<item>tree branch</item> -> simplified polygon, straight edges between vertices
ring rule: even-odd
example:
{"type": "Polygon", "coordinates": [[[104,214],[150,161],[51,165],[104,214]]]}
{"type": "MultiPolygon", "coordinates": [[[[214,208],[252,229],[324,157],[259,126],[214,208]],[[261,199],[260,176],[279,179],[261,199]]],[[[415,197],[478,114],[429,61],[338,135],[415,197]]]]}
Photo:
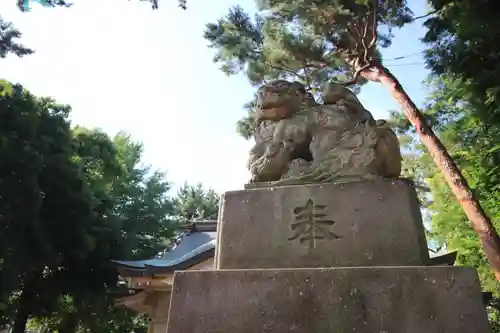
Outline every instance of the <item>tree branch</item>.
{"type": "Polygon", "coordinates": [[[304,63],[304,67],[303,68],[305,75],[305,81],[307,85],[309,91],[311,91],[313,89],[311,85],[310,75],[309,68],[311,67],[307,67],[307,63],[304,63]]]}
{"type": "Polygon", "coordinates": [[[418,16],[411,19],[411,22],[413,22],[417,20],[423,19],[438,13],[443,10],[444,7],[442,7],[442,8],[434,10],[424,15],[418,16]]]}
{"type": "MultiPolygon", "coordinates": [[[[373,66],[371,65],[373,64],[369,63],[367,64],[366,64],[362,67],[356,70],[354,74],[352,79],[346,82],[342,83],[339,83],[345,86],[350,86],[356,84],[362,72],[373,66]]],[[[356,62],[359,63],[358,59],[356,59],[356,62]]],[[[356,67],[355,65],[354,67],[356,67]]]]}
{"type": "Polygon", "coordinates": [[[313,62],[307,62],[304,66],[304,68],[312,68],[321,69],[325,68],[329,66],[329,64],[325,62],[319,62],[315,61],[313,62]]]}
{"type": "Polygon", "coordinates": [[[291,69],[284,67],[272,65],[271,63],[268,63],[269,66],[274,69],[279,71],[283,71],[295,76],[304,81],[307,81],[307,79],[306,79],[299,74],[295,71],[291,69]]]}
{"type": "MultiPolygon", "coordinates": [[[[346,30],[347,32],[347,33],[352,41],[352,42],[354,45],[353,49],[356,50],[358,50],[359,44],[357,40],[356,36],[354,36],[350,30],[350,29],[349,25],[346,30]]],[[[358,29],[356,24],[354,24],[355,26],[355,31],[359,37],[360,35],[361,37],[360,33],[359,29],[358,29]]]]}
{"type": "MultiPolygon", "coordinates": [[[[375,47],[377,39],[377,24],[378,8],[378,4],[377,0],[375,0],[375,2],[373,12],[372,32],[372,39],[368,46],[369,50],[370,49],[373,47],[375,47]]],[[[367,37],[365,36],[364,36],[365,38],[367,37]]]]}

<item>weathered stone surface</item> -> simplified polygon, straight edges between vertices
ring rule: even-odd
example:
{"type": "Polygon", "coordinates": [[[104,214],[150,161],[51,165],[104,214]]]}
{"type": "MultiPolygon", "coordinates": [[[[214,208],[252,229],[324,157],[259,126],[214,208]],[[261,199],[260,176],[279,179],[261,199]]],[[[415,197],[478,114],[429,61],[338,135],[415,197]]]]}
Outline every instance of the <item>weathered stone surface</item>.
{"type": "Polygon", "coordinates": [[[428,251],[417,196],[410,182],[402,180],[378,180],[341,184],[322,184],[255,189],[229,192],[224,194],[219,215],[218,240],[216,251],[216,267],[222,269],[265,268],[291,268],[357,266],[391,266],[426,265],[428,261],[428,251]],[[316,215],[314,232],[309,232],[311,218],[306,211],[315,204],[317,208],[311,213],[316,215]],[[301,215],[301,224],[296,224],[295,212],[301,215]],[[314,236],[325,239],[310,239],[314,236]]]}
{"type": "Polygon", "coordinates": [[[367,268],[302,269],[290,270],[228,270],[197,272],[178,272],[175,277],[167,333],[290,333],[330,333],[345,332],[368,333],[490,333],[475,269],[459,267],[376,267],[367,268]]]}
{"type": "Polygon", "coordinates": [[[322,183],[340,180],[369,179],[379,177],[398,178],[401,171],[401,155],[398,139],[387,123],[383,121],[376,121],[349,89],[338,84],[330,84],[324,95],[325,104],[317,104],[301,83],[278,80],[264,84],[257,92],[257,126],[254,135],[256,143],[250,152],[248,167],[252,175],[251,183],[255,186],[277,186],[313,183],[322,183]]]}

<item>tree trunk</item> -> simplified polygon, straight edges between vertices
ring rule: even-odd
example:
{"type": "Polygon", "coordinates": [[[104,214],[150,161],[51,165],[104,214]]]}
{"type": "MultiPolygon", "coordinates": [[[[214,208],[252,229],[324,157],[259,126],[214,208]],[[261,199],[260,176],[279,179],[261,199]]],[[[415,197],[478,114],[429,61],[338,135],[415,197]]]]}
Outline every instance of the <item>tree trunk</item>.
{"type": "Polygon", "coordinates": [[[397,80],[391,72],[380,63],[377,63],[372,66],[376,70],[369,69],[363,70],[360,75],[370,81],[379,82],[385,86],[393,97],[401,104],[404,113],[407,118],[414,127],[422,142],[426,147],[464,211],[479,238],[487,258],[495,274],[497,280],[500,280],[500,239],[490,219],[487,215],[472,191],[463,175],[451,157],[442,143],[432,130],[425,118],[397,80]]]}
{"type": "Polygon", "coordinates": [[[58,332],[63,333],[75,333],[77,329],[78,325],[78,317],[76,313],[72,312],[72,313],[67,314],[65,318],[62,321],[59,328],[58,332]]]}
{"type": "Polygon", "coordinates": [[[11,333],[25,333],[26,325],[31,313],[33,306],[33,302],[36,294],[37,286],[37,282],[40,275],[38,271],[35,270],[30,272],[25,274],[25,275],[17,309],[14,319],[13,327],[11,333]]]}
{"type": "Polygon", "coordinates": [[[29,296],[27,292],[24,287],[20,296],[19,303],[14,319],[14,321],[11,333],[25,333],[26,326],[29,316],[29,306],[28,304],[29,300],[29,296]]]}

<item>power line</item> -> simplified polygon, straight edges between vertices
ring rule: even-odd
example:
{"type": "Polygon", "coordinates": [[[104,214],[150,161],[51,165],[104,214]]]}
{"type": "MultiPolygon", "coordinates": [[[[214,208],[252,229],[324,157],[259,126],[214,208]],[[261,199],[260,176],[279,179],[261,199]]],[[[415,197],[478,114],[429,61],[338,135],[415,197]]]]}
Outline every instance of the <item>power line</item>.
{"type": "Polygon", "coordinates": [[[395,58],[385,59],[384,58],[384,62],[387,61],[392,61],[404,59],[409,57],[419,55],[425,52],[425,50],[422,50],[422,51],[405,55],[396,57],[395,58]]]}
{"type": "Polygon", "coordinates": [[[392,64],[385,65],[388,67],[396,67],[407,66],[411,66],[424,65],[427,63],[423,62],[418,62],[414,63],[400,64],[398,64],[390,65],[392,64]]]}

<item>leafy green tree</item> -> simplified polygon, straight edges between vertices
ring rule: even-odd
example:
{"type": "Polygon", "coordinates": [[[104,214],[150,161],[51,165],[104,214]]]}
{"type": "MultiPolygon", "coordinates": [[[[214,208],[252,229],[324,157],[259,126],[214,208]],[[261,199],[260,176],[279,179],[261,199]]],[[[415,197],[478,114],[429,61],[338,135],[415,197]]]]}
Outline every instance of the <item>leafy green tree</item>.
{"type": "Polygon", "coordinates": [[[171,186],[165,179],[164,174],[141,164],[142,145],[131,140],[130,136],[120,132],[112,141],[105,133],[78,128],[75,131],[81,157],[88,158],[93,171],[87,174],[93,175],[92,183],[96,193],[102,197],[109,197],[112,202],[107,209],[109,220],[115,231],[106,243],[115,245],[109,248],[107,255],[99,254],[93,259],[101,259],[101,267],[106,267],[112,273],[113,280],[107,283],[106,289],[79,290],[61,298],[59,310],[48,317],[39,318],[38,322],[48,327],[69,332],[102,332],[145,331],[147,327],[146,319],[126,309],[114,307],[114,299],[119,295],[128,292],[116,284],[116,273],[111,259],[142,259],[153,256],[163,250],[165,241],[172,237],[179,226],[178,221],[172,217],[174,213],[172,200],[166,196],[171,186]],[[100,164],[101,160],[91,158],[104,152],[103,157],[110,151],[114,151],[115,161],[119,167],[120,173],[113,172],[114,166],[100,164]],[[95,142],[102,142],[99,149],[96,148],[95,142]],[[111,149],[105,148],[108,144],[111,149]]]}
{"type": "Polygon", "coordinates": [[[0,152],[2,159],[0,166],[0,220],[2,225],[0,257],[0,311],[5,322],[13,322],[13,332],[24,332],[28,318],[51,319],[58,329],[70,332],[80,329],[88,329],[94,332],[115,327],[133,326],[133,320],[124,321],[126,317],[118,310],[111,310],[113,299],[110,294],[118,292],[116,271],[111,259],[131,259],[154,255],[160,251],[165,240],[173,236],[178,224],[174,218],[172,201],[167,196],[170,186],[163,174],[140,164],[142,146],[123,133],[112,139],[100,131],[77,128],[71,130],[67,118],[70,107],[57,104],[49,99],[37,98],[20,87],[3,82],[3,89],[0,100],[0,152]]]}
{"type": "MultiPolygon", "coordinates": [[[[449,148],[452,155],[482,202],[485,209],[495,223],[495,227],[500,227],[500,211],[498,207],[500,200],[500,181],[498,171],[498,165],[500,138],[500,129],[484,126],[478,115],[482,114],[480,107],[487,108],[487,104],[472,104],[467,100],[471,94],[467,86],[463,81],[444,76],[431,75],[428,84],[432,89],[425,112],[443,141],[449,148]]],[[[495,298],[488,310],[491,322],[495,332],[500,332],[498,325],[500,319],[498,302],[500,285],[491,272],[484,254],[473,230],[467,222],[467,218],[456,201],[452,200],[453,195],[434,165],[430,162],[432,158],[419,143],[410,139],[403,143],[407,155],[404,160],[408,176],[427,183],[431,190],[432,195],[428,197],[426,208],[431,211],[428,239],[438,247],[445,247],[448,251],[458,251],[457,263],[461,265],[473,266],[477,268],[484,290],[493,292],[495,298]]],[[[411,138],[413,134],[409,123],[400,116],[394,121],[401,134],[411,138]]]]}
{"type": "Polygon", "coordinates": [[[178,191],[176,196],[173,201],[175,214],[181,218],[188,221],[199,220],[216,220],[218,216],[219,202],[219,195],[212,189],[205,189],[201,183],[194,185],[190,185],[185,183],[178,191]]]}
{"type": "Polygon", "coordinates": [[[423,40],[429,47],[426,53],[427,63],[432,71],[437,75],[448,74],[467,81],[468,91],[476,98],[480,98],[487,103],[486,113],[482,115],[484,121],[499,123],[499,113],[497,105],[500,94],[500,87],[497,79],[500,72],[498,64],[500,57],[499,35],[491,32],[500,31],[500,26],[495,9],[496,2],[491,0],[463,0],[459,1],[443,0],[432,0],[428,2],[434,10],[435,15],[426,20],[424,24],[428,30],[423,40]]]}
{"type": "Polygon", "coordinates": [[[164,174],[140,163],[143,149],[142,144],[132,141],[129,135],[120,132],[112,141],[106,134],[100,132],[84,130],[76,128],[78,142],[86,142],[85,136],[93,139],[89,142],[100,142],[94,137],[103,138],[104,148],[108,143],[113,149],[98,149],[97,153],[94,145],[80,147],[84,150],[78,155],[89,158],[95,164],[94,156],[99,156],[99,152],[104,152],[115,151],[115,160],[119,167],[120,173],[112,172],[114,168],[98,165],[99,172],[89,172],[88,174],[101,176],[93,179],[92,183],[96,193],[109,198],[110,204],[104,213],[108,216],[108,223],[114,231],[104,244],[112,244],[105,252],[97,254],[92,264],[101,259],[100,265],[112,274],[113,280],[107,282],[105,290],[95,288],[74,294],[70,294],[71,298],[66,299],[63,310],[52,318],[58,326],[68,327],[68,323],[75,325],[72,331],[110,332],[120,332],[127,330],[145,329],[147,323],[142,316],[137,316],[127,309],[115,308],[113,303],[116,296],[127,291],[116,285],[116,273],[112,259],[124,259],[131,260],[151,257],[163,250],[165,241],[173,237],[180,224],[173,217],[173,203],[167,196],[171,184],[166,181],[164,174]]]}
{"type": "Polygon", "coordinates": [[[125,176],[116,183],[114,191],[116,197],[113,213],[120,221],[120,228],[125,238],[123,242],[128,245],[125,253],[128,260],[153,256],[163,249],[164,240],[171,238],[179,226],[179,221],[174,217],[175,209],[173,200],[167,195],[171,188],[171,183],[166,180],[166,175],[162,172],[142,163],[143,145],[132,140],[127,133],[119,133],[113,140],[119,162],[125,171],[125,176]]]}
{"type": "MultiPolygon", "coordinates": [[[[431,70],[434,83],[427,110],[430,118],[436,119],[440,133],[451,147],[452,151],[486,210],[498,229],[499,211],[499,194],[500,137],[499,88],[496,77],[500,73],[498,35],[491,32],[500,30],[499,24],[494,10],[496,2],[490,0],[470,1],[446,1],[429,0],[434,15],[430,16],[424,24],[428,30],[423,40],[428,46],[426,57],[428,66],[431,70]]],[[[490,308],[490,314],[495,332],[500,332],[499,301],[499,286],[487,271],[484,256],[478,248],[470,229],[464,222],[465,218],[454,206],[437,200],[433,207],[435,217],[433,223],[435,234],[439,241],[460,252],[459,261],[464,264],[477,266],[485,288],[494,292],[495,297],[490,308]]],[[[433,196],[437,198],[450,195],[443,190],[438,178],[434,179],[433,196]]]]}
{"type": "Polygon", "coordinates": [[[13,305],[16,309],[13,327],[13,333],[23,332],[27,319],[32,315],[49,311],[54,305],[60,292],[66,285],[52,283],[65,274],[68,263],[83,260],[95,247],[90,230],[95,215],[80,168],[73,160],[72,134],[67,119],[69,107],[57,104],[49,99],[36,98],[20,86],[2,82],[4,88],[0,98],[0,154],[2,158],[0,162],[0,217],[2,232],[0,236],[0,261],[1,265],[0,276],[1,281],[0,300],[5,304],[13,305]]]}
{"type": "MultiPolygon", "coordinates": [[[[500,238],[463,175],[430,125],[395,77],[383,64],[379,49],[390,45],[393,36],[391,30],[415,19],[405,0],[342,0],[331,2],[316,0],[269,0],[256,2],[261,13],[253,20],[238,7],[234,7],[225,18],[208,25],[204,36],[217,51],[215,61],[222,64],[222,70],[229,74],[245,71],[250,81],[256,83],[270,79],[297,77],[311,87],[333,79],[339,81],[339,75],[353,74],[347,85],[358,84],[361,80],[382,83],[401,105],[405,116],[414,127],[418,136],[428,151],[461,205],[479,237],[492,267],[500,280],[500,238]]],[[[248,127],[246,121],[241,121],[239,132],[248,135],[248,127]]]]}
{"type": "MultiPolygon", "coordinates": [[[[125,178],[124,184],[131,184],[126,189],[126,199],[118,201],[116,214],[126,222],[120,226],[125,232],[128,255],[125,259],[141,259],[148,258],[157,254],[165,249],[166,241],[172,238],[183,222],[193,220],[217,219],[219,196],[212,189],[206,189],[200,184],[193,185],[185,184],[178,190],[177,195],[173,198],[166,197],[166,193],[170,188],[169,184],[158,180],[163,178],[162,174],[158,172],[151,173],[148,167],[139,166],[142,145],[132,142],[129,136],[120,133],[114,140],[118,153],[119,159],[123,159],[129,167],[131,179],[125,178]],[[121,202],[129,203],[122,207],[121,202]],[[152,224],[157,227],[151,228],[152,224]]],[[[116,295],[126,291],[119,288],[109,288],[106,296],[106,301],[97,299],[87,303],[85,309],[70,307],[71,303],[66,300],[65,305],[66,310],[51,317],[51,324],[47,327],[67,327],[65,323],[74,317],[68,315],[68,308],[81,319],[74,332],[145,332],[147,328],[147,321],[145,317],[123,308],[115,308],[112,303],[116,295]]]]}

